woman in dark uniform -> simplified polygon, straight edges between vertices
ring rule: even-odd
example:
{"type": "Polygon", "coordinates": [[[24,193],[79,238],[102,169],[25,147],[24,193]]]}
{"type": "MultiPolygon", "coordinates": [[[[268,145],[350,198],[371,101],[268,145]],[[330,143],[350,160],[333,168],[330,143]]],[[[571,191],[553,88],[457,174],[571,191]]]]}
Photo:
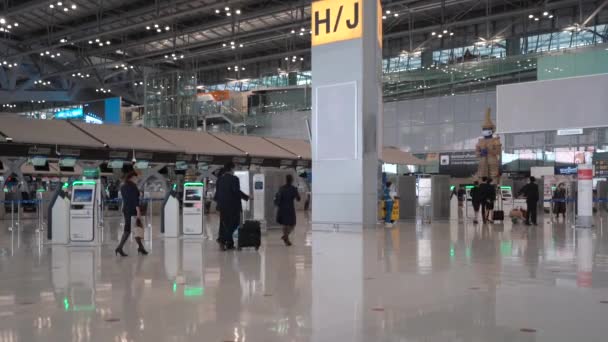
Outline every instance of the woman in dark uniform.
{"type": "Polygon", "coordinates": [[[554,204],[554,213],[556,216],[556,220],[557,218],[558,220],[561,213],[564,218],[565,221],[566,207],[566,192],[565,185],[564,183],[560,183],[554,193],[553,198],[555,203],[554,204]]]}
{"type": "Polygon", "coordinates": [[[293,175],[286,175],[286,184],[282,186],[277,194],[276,202],[278,207],[277,219],[277,223],[283,226],[283,234],[282,239],[287,247],[292,245],[289,236],[294,229],[296,222],[296,213],[294,204],[294,200],[300,201],[301,199],[297,189],[293,184],[293,175]]]}
{"type": "MultiPolygon", "coordinates": [[[[121,192],[123,202],[124,230],[119,246],[115,249],[115,254],[124,257],[128,256],[123,250],[124,245],[128,239],[131,232],[132,218],[136,215],[137,222],[141,222],[140,192],[136,184],[137,178],[137,174],[134,172],[130,172],[126,175],[125,181],[120,190],[121,192]]],[[[148,253],[145,249],[142,242],[143,234],[143,227],[137,228],[138,229],[135,239],[139,247],[137,252],[146,256],[148,253]]]]}

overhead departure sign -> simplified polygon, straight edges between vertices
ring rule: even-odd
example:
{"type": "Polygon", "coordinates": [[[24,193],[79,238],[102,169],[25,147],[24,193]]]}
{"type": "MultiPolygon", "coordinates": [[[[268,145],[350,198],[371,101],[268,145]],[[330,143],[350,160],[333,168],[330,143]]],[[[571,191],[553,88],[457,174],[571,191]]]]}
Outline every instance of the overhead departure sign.
{"type": "Polygon", "coordinates": [[[363,23],[362,2],[365,0],[320,0],[312,2],[312,46],[317,46],[342,41],[361,38],[363,33],[363,23]]]}

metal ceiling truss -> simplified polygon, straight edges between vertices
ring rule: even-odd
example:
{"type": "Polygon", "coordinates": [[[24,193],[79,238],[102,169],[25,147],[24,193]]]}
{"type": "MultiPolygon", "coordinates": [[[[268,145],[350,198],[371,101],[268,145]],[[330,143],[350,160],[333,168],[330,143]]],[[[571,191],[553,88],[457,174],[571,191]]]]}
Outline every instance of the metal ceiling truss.
{"type": "MultiPolygon", "coordinates": [[[[257,0],[82,0],[66,1],[78,5],[79,9],[70,16],[52,11],[49,0],[5,1],[1,17],[22,22],[23,31],[15,28],[11,33],[0,33],[4,42],[0,52],[0,60],[18,64],[15,68],[0,70],[1,101],[26,98],[14,92],[43,91],[59,91],[69,95],[71,89],[93,89],[97,87],[112,86],[112,91],[120,92],[135,102],[142,97],[141,87],[134,86],[143,80],[143,75],[161,74],[178,70],[191,70],[201,73],[217,71],[215,78],[257,76],[249,73],[234,74],[225,69],[230,65],[266,62],[292,55],[308,55],[310,44],[309,35],[302,36],[291,33],[300,29],[308,30],[310,19],[310,0],[261,1],[257,0]],[[158,23],[169,26],[169,30],[151,33],[144,28],[158,23]],[[243,43],[244,47],[235,51],[221,46],[228,41],[243,43]],[[242,14],[228,17],[223,11],[226,6],[232,9],[241,8],[242,14]],[[61,58],[50,59],[45,55],[47,51],[61,51],[61,58]],[[96,39],[112,42],[103,46],[88,43],[96,39]],[[37,79],[51,83],[42,89],[36,84],[37,79]],[[174,54],[186,57],[175,61],[164,56],[174,54]],[[89,78],[71,77],[78,74],[90,74],[89,78]],[[119,66],[128,65],[126,71],[119,66]]],[[[455,36],[452,44],[478,39],[517,34],[522,26],[528,31],[556,30],[566,21],[587,25],[604,17],[608,1],[580,0],[552,0],[534,2],[498,0],[384,0],[384,8],[402,14],[397,18],[390,18],[385,23],[385,55],[393,55],[401,50],[429,49],[442,48],[446,42],[431,38],[430,33],[440,30],[462,31],[462,37],[455,36]],[[528,14],[538,11],[564,11],[550,26],[531,28],[526,19],[528,14]]]]}

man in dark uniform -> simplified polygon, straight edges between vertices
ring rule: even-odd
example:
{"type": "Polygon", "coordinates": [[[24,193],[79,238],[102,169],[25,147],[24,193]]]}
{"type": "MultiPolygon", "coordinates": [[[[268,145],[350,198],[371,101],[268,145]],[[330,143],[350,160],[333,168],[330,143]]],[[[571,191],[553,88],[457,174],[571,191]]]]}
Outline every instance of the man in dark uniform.
{"type": "Polygon", "coordinates": [[[537,224],[537,209],[539,198],[539,188],[536,182],[535,177],[530,177],[529,183],[522,188],[519,193],[519,197],[523,195],[526,198],[527,210],[526,220],[525,224],[528,225],[532,224],[536,226],[537,224]]]}
{"type": "Polygon", "coordinates": [[[240,182],[238,177],[234,176],[235,163],[229,162],[224,167],[223,174],[217,181],[215,198],[220,211],[220,229],[218,241],[223,250],[234,249],[234,244],[233,235],[239,224],[242,211],[241,199],[249,201],[249,197],[240,190],[240,182]]]}

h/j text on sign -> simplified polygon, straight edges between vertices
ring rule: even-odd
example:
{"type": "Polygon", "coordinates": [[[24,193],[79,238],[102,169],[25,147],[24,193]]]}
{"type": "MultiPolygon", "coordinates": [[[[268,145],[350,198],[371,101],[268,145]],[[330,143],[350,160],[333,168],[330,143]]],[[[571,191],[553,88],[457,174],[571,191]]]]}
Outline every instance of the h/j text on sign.
{"type": "Polygon", "coordinates": [[[320,0],[312,2],[312,46],[315,46],[353,39],[362,38],[363,29],[362,0],[320,0]]]}

